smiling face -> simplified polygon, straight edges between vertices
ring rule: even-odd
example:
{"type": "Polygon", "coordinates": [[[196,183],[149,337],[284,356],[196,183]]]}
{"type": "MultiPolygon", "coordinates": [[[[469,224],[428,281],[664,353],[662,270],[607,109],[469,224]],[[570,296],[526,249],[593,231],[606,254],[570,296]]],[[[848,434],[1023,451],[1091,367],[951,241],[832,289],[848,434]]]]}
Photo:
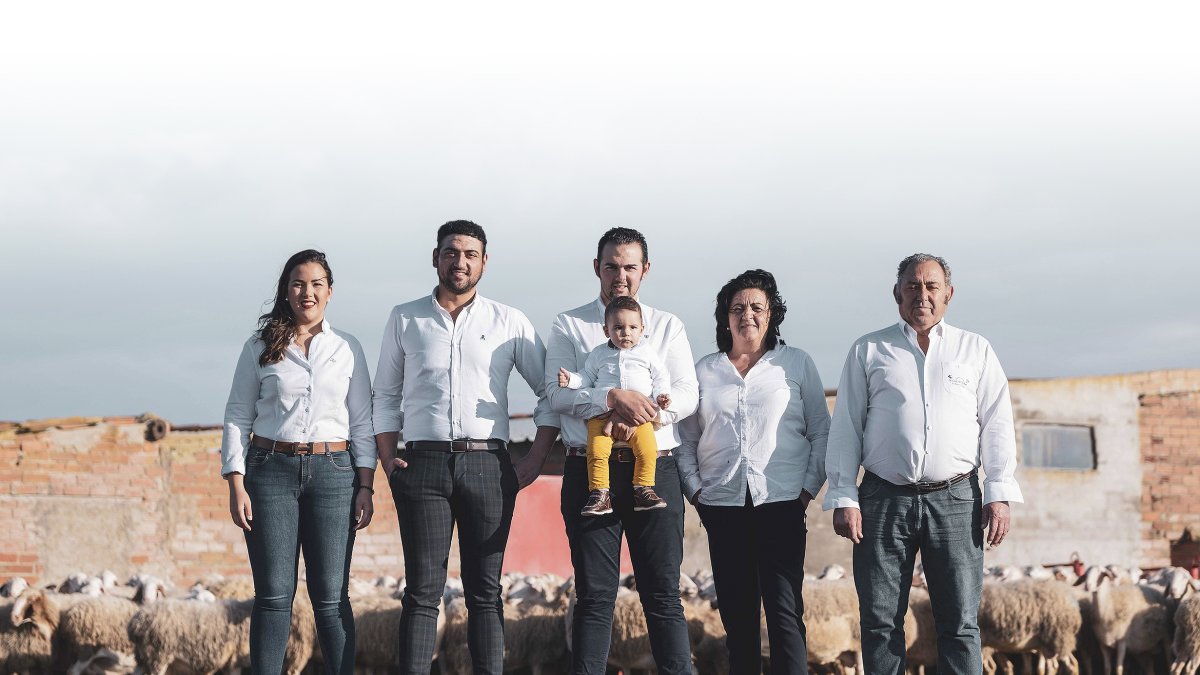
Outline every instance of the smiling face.
{"type": "Polygon", "coordinates": [[[594,261],[594,269],[600,280],[600,296],[605,305],[614,297],[623,296],[636,297],[642,280],[648,272],[650,264],[644,261],[642,247],[634,242],[625,244],[608,244],[603,248],[600,258],[594,261]]]}
{"type": "Polygon", "coordinates": [[[944,271],[938,262],[927,260],[909,266],[893,290],[894,297],[898,304],[899,315],[918,333],[925,334],[942,319],[953,294],[953,287],[947,283],[944,271]]]}
{"type": "Polygon", "coordinates": [[[325,310],[333,291],[325,269],[321,264],[314,262],[306,262],[294,267],[289,275],[288,286],[288,302],[298,326],[313,326],[324,320],[325,310]]]}
{"type": "Polygon", "coordinates": [[[621,309],[611,313],[605,322],[604,329],[605,336],[609,338],[618,349],[629,349],[637,345],[644,330],[641,313],[627,309],[621,309]]]}
{"type": "Polygon", "coordinates": [[[471,291],[480,280],[486,265],[487,258],[483,242],[474,237],[466,235],[449,235],[444,237],[438,249],[433,251],[433,266],[437,269],[439,284],[445,290],[456,295],[463,295],[471,291]]]}
{"type": "Polygon", "coordinates": [[[768,333],[770,320],[770,304],[765,292],[757,288],[749,288],[738,291],[731,299],[728,318],[730,331],[734,337],[735,342],[741,342],[753,345],[752,349],[757,349],[761,347],[768,333]]]}

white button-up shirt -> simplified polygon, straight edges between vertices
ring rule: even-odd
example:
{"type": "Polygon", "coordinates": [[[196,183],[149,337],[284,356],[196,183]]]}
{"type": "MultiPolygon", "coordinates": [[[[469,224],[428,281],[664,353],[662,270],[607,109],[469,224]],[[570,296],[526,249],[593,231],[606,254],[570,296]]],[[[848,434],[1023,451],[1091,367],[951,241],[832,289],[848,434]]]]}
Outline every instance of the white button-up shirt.
{"type": "Polygon", "coordinates": [[[914,330],[903,322],[857,339],[849,352],[839,386],[827,452],[828,489],[823,508],[859,507],[856,483],[859,466],[894,484],[945,480],[981,467],[985,474],[984,501],[1024,501],[1014,475],[1017,463],[1013,420],[1007,378],[989,342],[979,335],[950,326],[942,321],[930,331],[928,353],[922,353],[914,330]]]}
{"type": "Polygon", "coordinates": [[[699,411],[679,424],[683,444],[677,449],[679,471],[689,500],[700,490],[700,503],[718,506],[743,506],[748,489],[753,505],[799,498],[802,489],[815,496],[825,482],[825,457],[830,418],[819,373],[810,356],[802,350],[779,344],[751,367],[744,378],[723,352],[712,353],[695,364],[700,394],[699,411]]]}
{"type": "MultiPolygon", "coordinates": [[[[558,387],[558,369],[563,368],[570,372],[580,372],[590,352],[608,340],[604,333],[604,303],[599,299],[557,316],[548,341],[545,369],[546,390],[552,409],[561,415],[561,433],[563,444],[580,449],[587,444],[586,420],[608,412],[607,389],[573,389],[558,387]]],[[[676,421],[692,414],[696,409],[698,394],[690,346],[682,322],[672,314],[641,304],[645,330],[638,345],[643,345],[664,363],[671,377],[671,407],[659,411],[658,422],[662,425],[655,431],[657,445],[660,450],[672,449],[680,445],[676,421]]]]}
{"type": "Polygon", "coordinates": [[[663,394],[670,395],[670,376],[662,362],[643,341],[628,349],[618,349],[610,340],[595,348],[589,355],[581,373],[569,373],[569,387],[573,389],[594,388],[606,390],[617,388],[636,391],[653,399],[663,394]]]}
{"type": "Polygon", "coordinates": [[[545,347],[523,312],[478,295],[460,311],[456,321],[437,302],[436,292],[392,309],[384,332],[374,388],[374,426],[376,433],[401,431],[405,441],[441,441],[461,439],[497,439],[509,442],[508,380],[514,367],[539,397],[534,416],[536,426],[558,427],[558,416],[551,411],[545,398],[544,377],[545,347]]]}
{"type": "Polygon", "coordinates": [[[239,358],[225,412],[222,445],[222,475],[245,472],[245,459],[251,434],[284,442],[307,442],[350,441],[354,466],[374,469],[377,459],[371,415],[371,384],[364,354],[359,342],[350,334],[332,329],[325,320],[320,331],[311,338],[307,358],[296,344],[289,345],[280,361],[266,366],[259,366],[259,358],[266,346],[256,334],[246,341],[239,358]]]}

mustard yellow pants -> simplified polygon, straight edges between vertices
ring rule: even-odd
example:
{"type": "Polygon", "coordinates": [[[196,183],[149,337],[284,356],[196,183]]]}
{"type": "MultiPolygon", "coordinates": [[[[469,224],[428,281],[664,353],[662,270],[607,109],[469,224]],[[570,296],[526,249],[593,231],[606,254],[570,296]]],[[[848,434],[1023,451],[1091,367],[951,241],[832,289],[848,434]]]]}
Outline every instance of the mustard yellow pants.
{"type": "MultiPolygon", "coordinates": [[[[613,437],[604,435],[603,430],[607,422],[605,418],[592,418],[587,421],[587,461],[589,490],[605,489],[609,487],[609,460],[613,447],[613,437]]],[[[628,442],[633,451],[635,461],[633,486],[653,486],[655,482],[655,472],[657,456],[657,446],[652,421],[636,427],[632,438],[628,442]]]]}

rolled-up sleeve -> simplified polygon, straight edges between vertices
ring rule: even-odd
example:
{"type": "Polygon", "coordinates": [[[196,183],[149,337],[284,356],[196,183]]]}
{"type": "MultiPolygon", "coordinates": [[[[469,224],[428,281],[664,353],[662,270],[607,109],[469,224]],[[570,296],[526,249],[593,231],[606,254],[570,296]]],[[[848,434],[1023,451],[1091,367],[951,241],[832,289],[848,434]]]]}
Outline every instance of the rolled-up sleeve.
{"type": "Polygon", "coordinates": [[[355,338],[347,340],[354,356],[354,367],[346,398],[352,455],[355,467],[374,469],[377,462],[377,454],[372,416],[372,392],[370,378],[365,355],[361,346],[355,338]]]}
{"type": "Polygon", "coordinates": [[[558,413],[553,410],[547,395],[547,386],[544,378],[546,367],[546,348],[532,325],[526,317],[518,312],[514,317],[517,323],[518,338],[516,342],[515,365],[518,372],[531,388],[538,398],[534,413],[534,422],[537,427],[561,428],[558,413]]]}
{"type": "Polygon", "coordinates": [[[803,366],[804,373],[801,385],[805,422],[805,436],[809,442],[810,451],[803,489],[815,498],[826,480],[826,458],[828,439],[831,421],[820,376],[813,360],[805,353],[803,366]]]}
{"type": "Polygon", "coordinates": [[[990,344],[986,346],[984,366],[981,373],[977,397],[980,428],[980,441],[981,463],[985,473],[984,492],[984,504],[999,501],[1023,502],[1023,495],[1015,478],[1017,463],[1014,424],[1007,378],[990,344]]]}
{"type": "Polygon", "coordinates": [[[256,414],[256,404],[259,397],[260,387],[257,366],[258,351],[255,347],[256,338],[252,338],[245,343],[237,363],[230,392],[225,409],[221,452],[222,460],[221,473],[224,478],[233,473],[245,473],[245,459],[256,414]]]}
{"type": "Polygon", "coordinates": [[[374,385],[372,413],[374,433],[399,432],[403,427],[403,414],[402,409],[404,374],[404,352],[401,339],[402,335],[401,316],[398,308],[393,308],[384,330],[374,385]]]}
{"type": "Polygon", "coordinates": [[[827,442],[826,459],[826,468],[829,485],[822,506],[824,510],[859,507],[857,481],[858,471],[862,461],[864,432],[866,421],[868,391],[864,357],[860,352],[861,345],[857,344],[849,351],[841,376],[827,442]]]}

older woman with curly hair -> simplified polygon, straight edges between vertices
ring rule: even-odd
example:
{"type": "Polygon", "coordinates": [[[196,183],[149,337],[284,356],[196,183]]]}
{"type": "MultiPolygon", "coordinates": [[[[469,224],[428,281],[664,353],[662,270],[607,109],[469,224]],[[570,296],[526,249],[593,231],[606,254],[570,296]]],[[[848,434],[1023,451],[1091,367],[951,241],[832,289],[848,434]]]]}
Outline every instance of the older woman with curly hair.
{"type": "Polygon", "coordinates": [[[721,618],[726,630],[731,674],[761,673],[759,614],[760,600],[765,609],[773,673],[807,673],[807,660],[802,595],[806,507],[825,482],[825,451],[830,419],[819,374],[808,353],[784,344],[779,331],[787,309],[772,275],[764,270],[750,270],[729,281],[718,293],[715,313],[717,352],[701,358],[696,367],[701,401],[697,413],[683,422],[677,462],[686,497],[695,505],[706,529],[721,618]]]}

